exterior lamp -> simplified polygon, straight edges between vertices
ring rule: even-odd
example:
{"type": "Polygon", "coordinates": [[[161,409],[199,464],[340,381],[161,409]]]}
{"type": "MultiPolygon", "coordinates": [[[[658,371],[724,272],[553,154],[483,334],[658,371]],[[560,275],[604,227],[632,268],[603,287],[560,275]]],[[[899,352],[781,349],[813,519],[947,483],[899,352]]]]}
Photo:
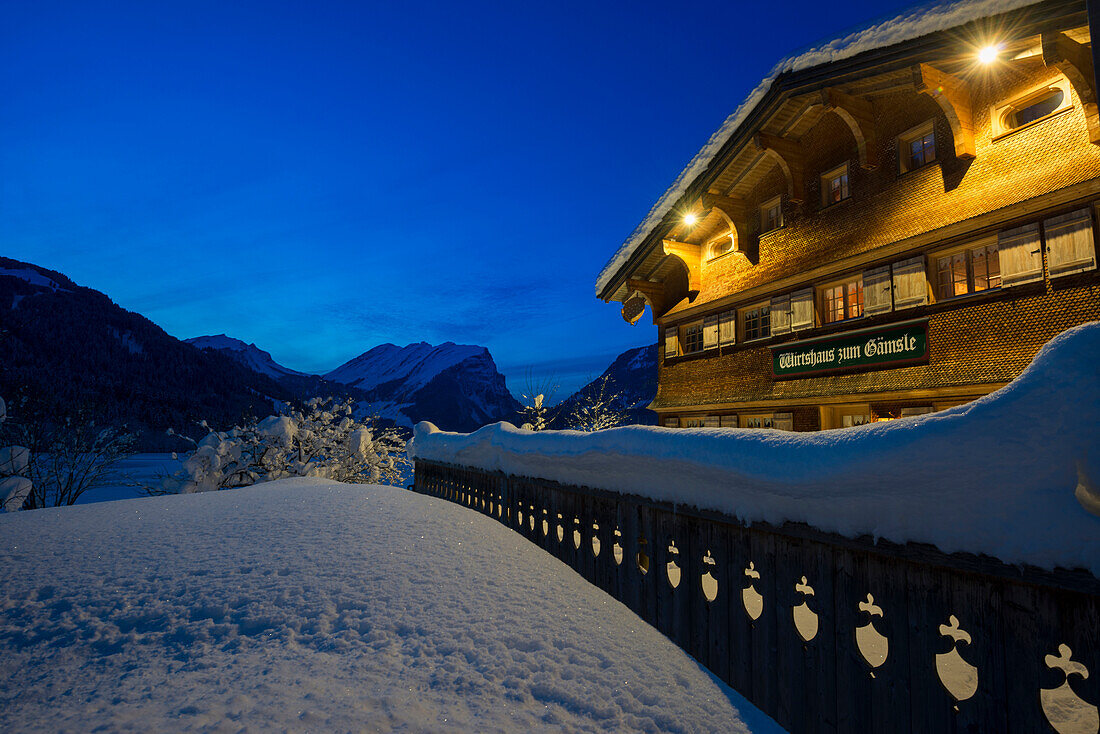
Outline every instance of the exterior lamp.
{"type": "Polygon", "coordinates": [[[981,63],[987,65],[992,63],[997,59],[999,52],[998,46],[994,45],[990,45],[982,48],[978,53],[978,58],[981,63]]]}
{"type": "Polygon", "coordinates": [[[685,215],[683,219],[684,224],[690,227],[696,224],[697,218],[695,214],[691,213],[685,215]]]}

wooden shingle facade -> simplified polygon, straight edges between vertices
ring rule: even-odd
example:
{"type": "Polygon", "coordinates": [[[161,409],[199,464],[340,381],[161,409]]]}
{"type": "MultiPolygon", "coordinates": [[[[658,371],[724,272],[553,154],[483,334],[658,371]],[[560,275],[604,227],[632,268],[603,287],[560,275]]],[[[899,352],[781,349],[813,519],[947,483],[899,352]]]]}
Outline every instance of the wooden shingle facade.
{"type": "Polygon", "coordinates": [[[780,74],[669,209],[600,284],[599,297],[622,302],[628,321],[650,306],[661,346],[657,397],[651,406],[667,426],[730,426],[817,430],[926,413],[973,400],[1014,380],[1047,341],[1073,325],[1100,319],[1100,287],[1095,246],[1100,209],[1100,122],[1088,16],[1084,2],[1043,2],[836,61],[780,74]]]}

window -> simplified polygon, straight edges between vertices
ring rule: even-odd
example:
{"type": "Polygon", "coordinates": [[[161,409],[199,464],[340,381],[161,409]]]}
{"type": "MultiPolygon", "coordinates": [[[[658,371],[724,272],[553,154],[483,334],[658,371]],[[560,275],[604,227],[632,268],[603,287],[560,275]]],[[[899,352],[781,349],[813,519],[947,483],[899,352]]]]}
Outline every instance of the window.
{"type": "Polygon", "coordinates": [[[734,428],[738,427],[738,415],[722,415],[720,418],[720,427],[725,428],[734,428]]]}
{"type": "Polygon", "coordinates": [[[731,345],[735,343],[736,319],[736,311],[731,310],[721,312],[718,316],[719,322],[719,346],[731,345]]]}
{"type": "Polygon", "coordinates": [[[1001,287],[1011,287],[1042,280],[1043,276],[1042,247],[1038,222],[997,232],[998,263],[1001,277],[1000,281],[1001,287]]]}
{"type": "Polygon", "coordinates": [[[741,428],[773,428],[773,413],[762,414],[740,415],[741,428]]]}
{"type": "Polygon", "coordinates": [[[907,172],[921,167],[936,160],[936,154],[935,135],[932,121],[929,121],[899,136],[899,161],[901,173],[907,172]]]}
{"type": "Polygon", "coordinates": [[[719,416],[714,416],[704,416],[703,423],[704,427],[711,428],[720,428],[720,420],[719,416]]]}
{"type": "Polygon", "coordinates": [[[704,416],[688,416],[683,419],[683,428],[695,428],[706,427],[705,425],[707,418],[704,416]]]}
{"type": "Polygon", "coordinates": [[[821,176],[822,204],[828,206],[849,198],[850,194],[849,188],[848,165],[846,163],[824,174],[821,176]]]}
{"type": "Polygon", "coordinates": [[[764,303],[742,310],[742,317],[743,331],[745,341],[770,337],[770,303],[764,303]]]}
{"type": "Polygon", "coordinates": [[[937,283],[937,295],[941,300],[1000,287],[1001,283],[998,249],[996,241],[985,241],[976,245],[972,243],[963,249],[936,257],[937,283]]]}
{"type": "Polygon", "coordinates": [[[706,249],[707,255],[707,259],[714,259],[733,251],[735,246],[734,234],[723,235],[723,236],[709,244],[706,249]]]}
{"type": "Polygon", "coordinates": [[[680,342],[683,354],[690,354],[702,351],[703,347],[703,321],[696,321],[680,327],[680,342]]]}
{"type": "Polygon", "coordinates": [[[842,282],[824,287],[823,292],[823,311],[825,324],[859,317],[863,315],[863,288],[862,275],[842,282]]]}
{"type": "Polygon", "coordinates": [[[782,227],[784,224],[781,203],[781,197],[777,196],[761,205],[760,209],[761,219],[761,234],[766,233],[782,227]]]}
{"type": "Polygon", "coordinates": [[[793,424],[792,413],[771,413],[745,414],[740,416],[740,426],[743,428],[770,428],[778,430],[793,431],[793,424]]]}
{"type": "Polygon", "coordinates": [[[664,419],[664,426],[670,428],[679,428],[679,419],[676,417],[669,417],[664,419]]]}
{"type": "Polygon", "coordinates": [[[1043,229],[1046,243],[1049,274],[1051,278],[1056,278],[1096,268],[1095,248],[1091,213],[1089,209],[1081,209],[1044,220],[1043,229]]]}
{"type": "Polygon", "coordinates": [[[1031,89],[1010,101],[994,106],[991,117],[993,130],[993,136],[995,140],[1017,130],[1025,128],[1072,107],[1072,102],[1068,80],[1063,76],[1052,81],[1031,89]]]}
{"type": "Polygon", "coordinates": [[[927,285],[924,256],[920,255],[893,264],[891,268],[892,272],[893,306],[895,310],[901,310],[927,304],[929,290],[927,285]]]}

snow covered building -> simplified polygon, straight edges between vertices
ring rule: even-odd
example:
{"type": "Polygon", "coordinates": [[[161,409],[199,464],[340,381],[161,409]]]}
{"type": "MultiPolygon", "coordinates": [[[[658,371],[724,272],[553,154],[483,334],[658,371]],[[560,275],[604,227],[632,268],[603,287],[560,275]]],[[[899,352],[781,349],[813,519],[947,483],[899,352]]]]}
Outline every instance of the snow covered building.
{"type": "Polygon", "coordinates": [[[666,426],[733,426],[817,430],[929,412],[976,399],[1016,378],[1043,344],[1074,324],[1100,319],[1100,280],[1096,266],[1095,228],[1100,201],[1100,119],[1087,9],[1084,1],[985,2],[981,0],[914,10],[783,61],[725,122],[601,272],[596,287],[599,298],[623,302],[623,317],[633,324],[650,305],[661,345],[657,396],[651,406],[666,426]]]}

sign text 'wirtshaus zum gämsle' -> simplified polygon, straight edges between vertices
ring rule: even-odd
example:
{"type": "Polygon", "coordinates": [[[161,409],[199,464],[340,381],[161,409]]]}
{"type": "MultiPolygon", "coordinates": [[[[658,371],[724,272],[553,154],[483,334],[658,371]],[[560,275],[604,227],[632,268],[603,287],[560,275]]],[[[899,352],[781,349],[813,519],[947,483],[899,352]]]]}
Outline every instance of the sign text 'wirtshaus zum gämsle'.
{"type": "Polygon", "coordinates": [[[772,347],[773,377],[778,378],[791,378],[816,376],[829,373],[888,367],[897,367],[928,362],[927,319],[871,328],[827,337],[772,347]]]}

